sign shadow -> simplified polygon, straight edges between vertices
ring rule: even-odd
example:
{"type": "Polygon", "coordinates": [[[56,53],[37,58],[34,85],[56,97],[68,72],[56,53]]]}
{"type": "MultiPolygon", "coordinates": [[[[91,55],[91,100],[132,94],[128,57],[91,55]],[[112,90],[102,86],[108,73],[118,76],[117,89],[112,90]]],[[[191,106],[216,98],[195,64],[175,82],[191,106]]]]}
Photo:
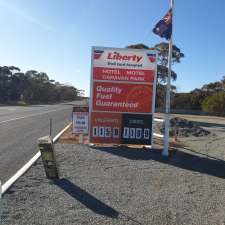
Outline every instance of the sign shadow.
{"type": "Polygon", "coordinates": [[[118,212],[103,202],[99,200],[90,194],[86,191],[77,186],[68,180],[64,178],[59,180],[54,181],[54,184],[61,188],[63,190],[72,197],[84,205],[88,208],[95,213],[106,216],[112,218],[118,218],[119,212],[118,212]]]}
{"type": "Polygon", "coordinates": [[[185,151],[177,149],[171,150],[171,156],[167,158],[161,155],[162,150],[156,149],[147,150],[139,149],[131,149],[127,147],[91,147],[97,150],[101,151],[115,155],[126,158],[130,160],[152,160],[167,164],[176,167],[184,169],[191,171],[197,172],[225,179],[225,161],[220,159],[192,151],[188,151],[191,149],[186,149],[185,151]]]}

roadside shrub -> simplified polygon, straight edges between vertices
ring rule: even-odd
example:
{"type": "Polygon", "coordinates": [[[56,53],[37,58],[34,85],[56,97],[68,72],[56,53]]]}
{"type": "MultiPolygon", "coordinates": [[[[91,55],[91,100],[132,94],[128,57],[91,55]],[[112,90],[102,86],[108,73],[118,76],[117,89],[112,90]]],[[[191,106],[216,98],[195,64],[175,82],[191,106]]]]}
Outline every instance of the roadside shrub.
{"type": "Polygon", "coordinates": [[[17,105],[20,106],[27,106],[28,104],[24,101],[17,101],[17,105]]]}
{"type": "Polygon", "coordinates": [[[216,114],[216,115],[225,116],[225,92],[217,92],[219,93],[215,93],[205,99],[202,103],[202,109],[203,111],[216,114]]]}

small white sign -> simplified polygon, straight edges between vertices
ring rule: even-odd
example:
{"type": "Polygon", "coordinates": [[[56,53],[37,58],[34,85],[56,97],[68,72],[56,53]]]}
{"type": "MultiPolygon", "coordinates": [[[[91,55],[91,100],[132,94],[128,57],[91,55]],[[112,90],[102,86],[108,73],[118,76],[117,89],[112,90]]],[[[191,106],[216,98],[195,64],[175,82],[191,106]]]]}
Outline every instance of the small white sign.
{"type": "Polygon", "coordinates": [[[73,112],[73,133],[76,134],[88,134],[88,119],[89,113],[87,112],[73,112]]]}

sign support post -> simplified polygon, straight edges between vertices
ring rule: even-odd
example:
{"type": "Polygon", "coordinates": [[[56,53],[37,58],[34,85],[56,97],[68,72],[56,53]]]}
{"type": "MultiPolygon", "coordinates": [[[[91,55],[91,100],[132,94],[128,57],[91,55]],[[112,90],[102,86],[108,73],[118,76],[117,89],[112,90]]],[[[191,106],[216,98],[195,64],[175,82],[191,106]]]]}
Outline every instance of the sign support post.
{"type": "Polygon", "coordinates": [[[1,224],[2,210],[2,188],[1,179],[0,181],[0,224],[1,224]]]}
{"type": "MultiPolygon", "coordinates": [[[[171,76],[172,58],[172,50],[173,46],[172,35],[171,33],[171,37],[169,41],[169,45],[168,60],[168,75],[167,80],[166,95],[166,99],[165,116],[165,126],[164,143],[164,148],[162,154],[164,156],[168,157],[169,155],[169,136],[170,118],[170,102],[171,76]]],[[[174,1],[170,0],[170,3],[172,11],[172,18],[173,16],[174,1]]]]}
{"type": "Polygon", "coordinates": [[[83,134],[79,134],[79,144],[83,144],[83,134]]]}

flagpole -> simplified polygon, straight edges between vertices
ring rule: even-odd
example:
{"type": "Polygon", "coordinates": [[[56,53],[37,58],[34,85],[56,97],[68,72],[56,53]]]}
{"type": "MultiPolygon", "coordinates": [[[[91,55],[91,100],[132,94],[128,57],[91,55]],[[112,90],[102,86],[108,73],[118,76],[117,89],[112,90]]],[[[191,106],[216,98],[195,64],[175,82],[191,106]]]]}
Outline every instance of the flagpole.
{"type": "MultiPolygon", "coordinates": [[[[168,62],[168,73],[166,91],[166,98],[165,115],[165,124],[164,141],[164,148],[162,154],[164,156],[169,156],[169,136],[170,118],[170,99],[171,81],[171,76],[172,58],[172,52],[173,40],[172,38],[173,32],[171,33],[171,37],[169,40],[168,62]]],[[[174,2],[174,1],[175,0],[170,0],[170,6],[172,10],[172,24],[173,22],[174,2]]]]}

